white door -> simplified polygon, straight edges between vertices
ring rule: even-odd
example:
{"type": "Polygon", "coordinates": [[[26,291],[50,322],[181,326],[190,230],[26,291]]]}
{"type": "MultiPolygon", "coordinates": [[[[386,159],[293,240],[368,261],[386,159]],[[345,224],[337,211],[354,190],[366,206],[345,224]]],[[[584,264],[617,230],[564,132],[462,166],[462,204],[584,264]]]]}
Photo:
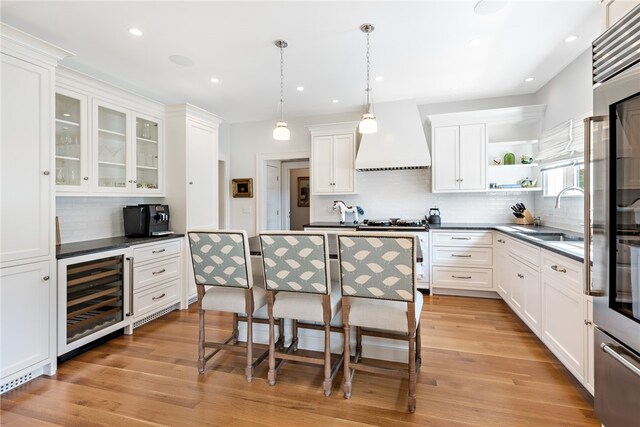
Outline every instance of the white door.
{"type": "Polygon", "coordinates": [[[312,177],[311,182],[313,193],[330,193],[334,192],[333,179],[333,138],[330,136],[313,137],[312,146],[312,177]]]}
{"type": "Polygon", "coordinates": [[[338,135],[333,137],[333,192],[340,193],[349,193],[354,191],[354,175],[353,170],[354,166],[355,146],[354,138],[352,134],[338,135]]]}
{"type": "Polygon", "coordinates": [[[460,126],[460,152],[459,156],[460,162],[460,168],[459,177],[461,190],[478,190],[485,189],[486,185],[486,154],[485,125],[482,124],[460,126]]]}
{"type": "Polygon", "coordinates": [[[268,162],[266,166],[266,177],[267,199],[267,230],[279,230],[282,228],[281,215],[281,193],[280,170],[280,162],[268,162]]]}
{"type": "Polygon", "coordinates": [[[4,262],[49,255],[50,247],[50,228],[52,213],[50,209],[50,199],[55,171],[51,170],[52,160],[50,148],[53,119],[50,79],[49,71],[33,64],[2,54],[1,93],[1,159],[0,184],[2,199],[0,206],[1,221],[0,228],[0,261],[4,262]]]}
{"type": "Polygon", "coordinates": [[[199,227],[218,227],[218,143],[216,130],[192,121],[188,121],[187,127],[188,149],[188,214],[187,229],[190,230],[199,227]]]}
{"type": "Polygon", "coordinates": [[[51,288],[53,281],[49,279],[50,273],[49,262],[45,261],[0,269],[0,277],[2,284],[0,288],[0,331],[2,339],[0,358],[0,377],[5,377],[37,363],[45,360],[49,357],[50,341],[50,304],[51,288]]]}
{"type": "Polygon", "coordinates": [[[459,126],[450,126],[435,128],[433,146],[434,144],[433,173],[433,187],[434,191],[445,191],[456,190],[459,188],[458,181],[459,174],[458,170],[459,142],[459,126]]]}

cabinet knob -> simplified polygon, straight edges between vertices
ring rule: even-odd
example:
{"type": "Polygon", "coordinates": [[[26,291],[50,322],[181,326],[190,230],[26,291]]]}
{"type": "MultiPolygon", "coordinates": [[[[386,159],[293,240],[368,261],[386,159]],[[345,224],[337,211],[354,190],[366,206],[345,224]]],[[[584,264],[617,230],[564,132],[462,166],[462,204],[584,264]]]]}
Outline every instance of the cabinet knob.
{"type": "Polygon", "coordinates": [[[554,265],[550,267],[553,270],[557,272],[564,273],[568,272],[567,271],[567,270],[563,268],[559,268],[559,266],[558,265],[554,265]]]}
{"type": "Polygon", "coordinates": [[[133,180],[133,183],[137,183],[137,180],[133,180]]]}
{"type": "Polygon", "coordinates": [[[44,276],[42,280],[44,281],[48,281],[50,278],[50,276],[44,276]]]}
{"type": "Polygon", "coordinates": [[[189,181],[189,185],[193,185],[193,181],[189,181]]]}
{"type": "Polygon", "coordinates": [[[584,324],[587,325],[587,326],[592,324],[592,322],[587,320],[584,320],[584,324]]]}
{"type": "Polygon", "coordinates": [[[133,180],[130,180],[127,182],[132,183],[133,183],[133,180]]]}
{"type": "Polygon", "coordinates": [[[523,275],[519,273],[518,272],[517,276],[522,279],[524,278],[524,275],[523,275]]]}
{"type": "Polygon", "coordinates": [[[43,175],[47,176],[50,175],[50,171],[46,170],[44,172],[43,170],[43,175]]]}
{"type": "Polygon", "coordinates": [[[87,181],[90,179],[88,178],[90,177],[86,176],[82,178],[84,179],[83,180],[87,181]]]}

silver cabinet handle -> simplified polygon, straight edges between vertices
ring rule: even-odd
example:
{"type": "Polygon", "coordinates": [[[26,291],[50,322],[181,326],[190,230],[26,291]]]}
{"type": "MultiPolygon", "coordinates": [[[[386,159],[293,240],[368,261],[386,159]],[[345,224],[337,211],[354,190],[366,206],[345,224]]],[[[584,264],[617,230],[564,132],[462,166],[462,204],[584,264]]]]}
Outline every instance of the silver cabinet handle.
{"type": "Polygon", "coordinates": [[[83,180],[87,181],[90,179],[88,178],[90,177],[86,176],[82,178],[84,179],[83,180]]]}
{"type": "Polygon", "coordinates": [[[592,322],[585,319],[584,322],[585,326],[586,324],[587,326],[592,324],[592,322]]]}
{"type": "MultiPolygon", "coordinates": [[[[623,351],[625,355],[633,360],[637,360],[634,356],[630,354],[620,347],[604,343],[602,343],[600,347],[606,353],[612,356],[616,360],[636,375],[640,377],[640,369],[631,362],[622,356],[623,351]]],[[[635,362],[640,364],[640,361],[635,362]]]]}
{"type": "Polygon", "coordinates": [[[153,250],[152,252],[153,254],[165,252],[166,250],[166,248],[162,248],[164,249],[157,250],[153,250]]]}
{"type": "Polygon", "coordinates": [[[456,237],[452,236],[451,239],[454,240],[469,240],[472,238],[468,237],[456,237]]]}
{"type": "Polygon", "coordinates": [[[50,276],[46,275],[48,276],[45,276],[41,279],[44,281],[48,281],[50,278],[50,276]]]}
{"type": "Polygon", "coordinates": [[[155,300],[153,301],[161,299],[167,295],[164,293],[163,292],[160,296],[156,297],[152,297],[152,300],[155,300]]]}
{"type": "Polygon", "coordinates": [[[519,273],[518,272],[517,276],[522,279],[524,278],[524,275],[523,275],[519,273]]]}
{"type": "Polygon", "coordinates": [[[460,279],[470,279],[473,277],[471,276],[459,276],[453,275],[450,277],[460,279]]]}
{"type": "Polygon", "coordinates": [[[467,255],[451,254],[452,257],[465,258],[470,258],[473,256],[469,254],[467,255]]]}
{"type": "Polygon", "coordinates": [[[129,261],[129,299],[130,297],[129,304],[129,311],[126,316],[133,316],[133,309],[134,289],[133,285],[134,265],[133,267],[134,262],[134,258],[132,257],[127,257],[126,260],[129,261]]]}
{"type": "Polygon", "coordinates": [[[550,267],[553,270],[557,272],[564,273],[568,272],[567,271],[567,270],[563,268],[559,268],[558,265],[554,265],[550,267]]]}
{"type": "Polygon", "coordinates": [[[505,241],[501,239],[500,239],[496,240],[500,243],[503,243],[504,245],[505,241]]]}
{"type": "Polygon", "coordinates": [[[43,175],[47,176],[50,175],[50,171],[46,170],[44,172],[43,170],[43,175]]]}
{"type": "Polygon", "coordinates": [[[163,272],[166,272],[166,269],[162,268],[164,269],[160,269],[162,270],[152,272],[153,275],[165,273],[163,272]]]}
{"type": "Polygon", "coordinates": [[[133,180],[128,180],[129,183],[133,183],[133,180]]]}

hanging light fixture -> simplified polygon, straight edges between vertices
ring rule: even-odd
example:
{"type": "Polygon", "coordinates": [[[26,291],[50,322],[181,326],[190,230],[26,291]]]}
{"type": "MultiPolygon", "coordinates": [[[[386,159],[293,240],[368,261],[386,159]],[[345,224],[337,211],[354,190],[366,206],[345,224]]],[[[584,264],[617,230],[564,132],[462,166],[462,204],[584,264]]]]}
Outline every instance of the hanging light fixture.
{"type": "Polygon", "coordinates": [[[370,33],[374,31],[375,28],[373,24],[366,23],[361,25],[360,30],[366,34],[367,41],[366,52],[367,76],[366,99],[363,112],[359,126],[359,132],[362,134],[369,134],[377,132],[377,123],[373,106],[373,98],[371,92],[372,90],[370,86],[370,33]]]}
{"type": "Polygon", "coordinates": [[[283,53],[288,44],[285,40],[276,40],[275,44],[280,50],[280,99],[279,103],[280,119],[277,123],[273,131],[273,139],[278,140],[283,140],[285,141],[290,139],[290,132],[287,124],[284,120],[284,57],[283,53]]]}

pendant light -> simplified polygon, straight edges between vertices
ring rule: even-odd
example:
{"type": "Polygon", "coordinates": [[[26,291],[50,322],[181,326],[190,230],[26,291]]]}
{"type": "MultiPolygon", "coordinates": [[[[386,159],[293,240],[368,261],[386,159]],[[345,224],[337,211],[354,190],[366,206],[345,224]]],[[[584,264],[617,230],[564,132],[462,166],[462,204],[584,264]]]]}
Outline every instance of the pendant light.
{"type": "Polygon", "coordinates": [[[284,120],[284,50],[289,44],[284,40],[276,40],[275,44],[280,50],[280,99],[279,103],[280,119],[277,123],[273,131],[273,139],[286,141],[290,139],[290,133],[287,124],[284,120]]]}
{"type": "Polygon", "coordinates": [[[377,132],[377,123],[373,106],[373,98],[371,92],[372,90],[370,86],[370,33],[374,31],[375,28],[373,24],[366,23],[361,25],[360,30],[366,34],[367,43],[366,48],[366,65],[367,76],[366,99],[363,112],[359,126],[359,132],[362,134],[369,134],[377,132]]]}

